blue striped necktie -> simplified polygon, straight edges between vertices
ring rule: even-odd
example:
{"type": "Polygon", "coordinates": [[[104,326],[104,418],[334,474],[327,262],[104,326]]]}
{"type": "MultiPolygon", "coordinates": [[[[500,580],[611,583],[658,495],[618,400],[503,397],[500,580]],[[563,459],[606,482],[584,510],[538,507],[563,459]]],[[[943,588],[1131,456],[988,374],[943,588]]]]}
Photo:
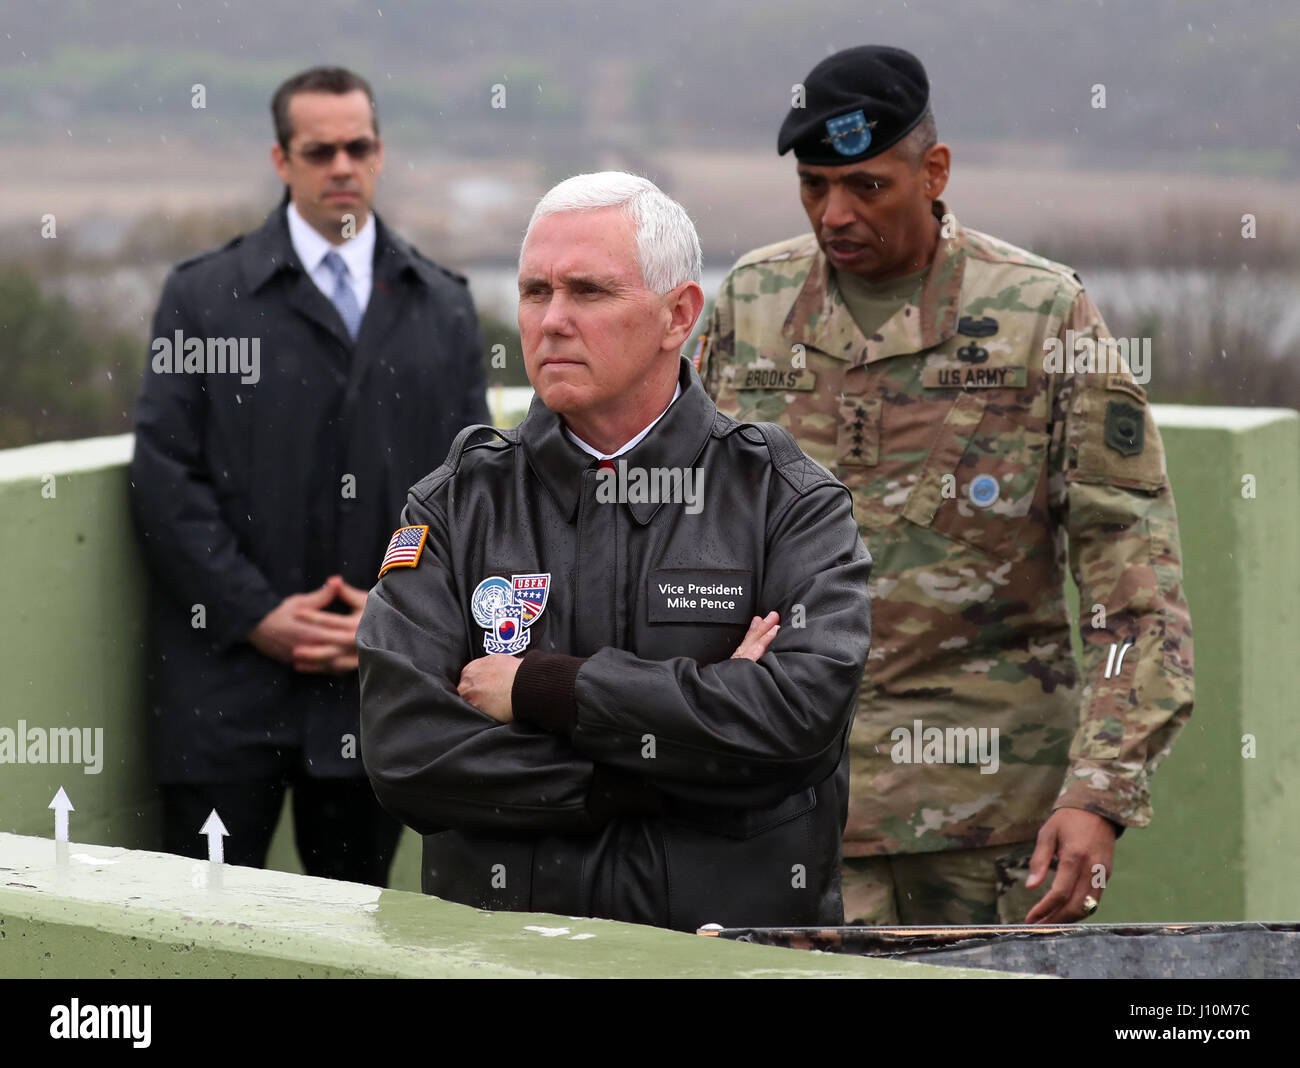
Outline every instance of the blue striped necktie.
{"type": "Polygon", "coordinates": [[[335,285],[331,299],[339,313],[351,338],[356,341],[362,316],[354,291],[348,281],[348,267],[339,254],[331,249],[322,260],[326,266],[335,276],[335,285]]]}

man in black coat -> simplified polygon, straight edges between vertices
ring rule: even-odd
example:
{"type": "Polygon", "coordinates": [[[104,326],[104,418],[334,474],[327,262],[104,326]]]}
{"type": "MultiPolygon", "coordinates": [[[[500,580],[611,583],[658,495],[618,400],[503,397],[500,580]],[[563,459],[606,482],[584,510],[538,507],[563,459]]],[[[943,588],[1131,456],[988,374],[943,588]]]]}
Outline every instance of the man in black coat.
{"type": "Polygon", "coordinates": [[[163,288],[140,399],[130,482],[133,514],[152,578],[149,675],[156,772],[164,802],[164,849],[198,857],[206,847],[199,829],[214,808],[227,829],[226,862],[262,866],[288,784],[292,785],[298,849],[307,873],[384,885],[400,827],[376,803],[359,758],[356,630],[378,558],[409,485],[441,459],[459,428],[487,419],[480,335],[465,280],[420,255],[369,211],[383,157],[372,93],[363,79],[339,68],[316,68],[284,82],[271,101],[277,137],[271,158],[288,194],[260,229],[176,267],[163,288]]]}

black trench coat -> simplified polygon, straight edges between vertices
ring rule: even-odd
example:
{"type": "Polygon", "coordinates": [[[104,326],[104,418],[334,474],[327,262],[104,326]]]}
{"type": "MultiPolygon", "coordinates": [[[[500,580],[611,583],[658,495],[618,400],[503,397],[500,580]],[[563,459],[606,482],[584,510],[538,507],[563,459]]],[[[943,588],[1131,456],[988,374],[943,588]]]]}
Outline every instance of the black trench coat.
{"type": "Polygon", "coordinates": [[[160,782],[231,782],[274,774],[278,747],[300,747],[307,773],[327,778],[364,775],[357,745],[359,696],[357,676],[309,676],[265,657],[246,641],[250,630],[287,595],[315,589],[334,572],[362,590],[371,587],[409,486],[441,461],[461,427],[487,420],[480,334],[465,280],[425,258],[373,217],[377,226],[373,290],[355,344],[335,309],[302,268],[291,246],[285,210],[280,206],[261,228],[178,266],[167,278],[153,325],[151,352],[140,395],[130,482],[132,512],[151,577],[148,674],[156,775],[160,782]],[[176,331],[184,338],[231,338],[246,345],[243,369],[223,372],[205,361],[205,374],[167,371],[163,338],[176,350],[176,331]]]}

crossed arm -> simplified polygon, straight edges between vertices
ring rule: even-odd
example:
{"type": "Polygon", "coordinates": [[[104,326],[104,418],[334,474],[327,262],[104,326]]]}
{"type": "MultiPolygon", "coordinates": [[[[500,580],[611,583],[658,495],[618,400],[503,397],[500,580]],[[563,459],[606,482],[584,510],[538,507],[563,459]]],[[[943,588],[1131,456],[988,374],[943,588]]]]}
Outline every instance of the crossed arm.
{"type": "MultiPolygon", "coordinates": [[[[503,654],[491,654],[469,662],[462,671],[457,686],[457,693],[475,708],[501,723],[508,723],[514,720],[511,694],[517,672],[522,661],[516,657],[503,654]]],[[[733,654],[732,659],[760,660],[779,630],[779,612],[773,611],[762,617],[754,616],[748,631],[733,654]]]]}
{"type": "Polygon", "coordinates": [[[445,522],[436,503],[411,497],[401,522],[431,527],[418,567],[392,569],[372,592],[358,634],[362,692],[362,754],[378,795],[388,809],[424,834],[449,827],[518,833],[576,833],[601,822],[591,798],[601,796],[640,812],[647,788],[697,803],[762,808],[792,793],[796,783],[829,773],[837,761],[869,644],[868,556],[857,535],[847,491],[827,486],[779,530],[766,572],[790,577],[787,589],[760,591],[760,605],[803,603],[807,625],[782,629],[777,611],[753,622],[731,660],[701,666],[686,656],[660,662],[643,660],[624,650],[604,649],[585,661],[577,681],[578,720],[569,731],[552,730],[517,718],[511,689],[520,661],[508,656],[472,657],[465,632],[445,522]],[[635,754],[643,730],[657,735],[659,758],[649,765],[635,754]],[[812,546],[824,557],[794,568],[812,546]]]}

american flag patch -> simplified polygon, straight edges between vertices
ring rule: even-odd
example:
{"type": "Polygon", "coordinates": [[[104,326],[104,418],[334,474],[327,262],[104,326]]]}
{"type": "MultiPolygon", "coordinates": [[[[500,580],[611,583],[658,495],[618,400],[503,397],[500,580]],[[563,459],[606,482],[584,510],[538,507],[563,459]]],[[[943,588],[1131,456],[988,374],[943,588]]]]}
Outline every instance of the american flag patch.
{"type": "Polygon", "coordinates": [[[702,359],[708,339],[707,333],[699,337],[693,357],[692,362],[697,374],[700,370],[702,359]]]}
{"type": "Polygon", "coordinates": [[[429,526],[409,526],[398,529],[391,539],[384,556],[379,573],[381,578],[387,570],[396,567],[416,567],[429,529],[429,526]]]}

